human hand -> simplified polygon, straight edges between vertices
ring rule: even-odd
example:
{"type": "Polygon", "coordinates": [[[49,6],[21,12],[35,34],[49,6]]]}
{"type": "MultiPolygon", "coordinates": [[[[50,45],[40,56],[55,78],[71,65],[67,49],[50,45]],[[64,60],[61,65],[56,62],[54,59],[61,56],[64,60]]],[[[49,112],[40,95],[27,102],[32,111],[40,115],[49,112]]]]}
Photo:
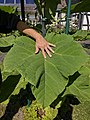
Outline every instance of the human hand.
{"type": "Polygon", "coordinates": [[[48,57],[52,57],[51,52],[54,53],[53,49],[51,48],[54,47],[55,47],[55,45],[50,43],[47,41],[41,36],[39,37],[37,37],[36,42],[36,49],[35,53],[36,53],[40,52],[38,51],[41,50],[44,58],[46,58],[46,53],[50,56],[48,57]]]}

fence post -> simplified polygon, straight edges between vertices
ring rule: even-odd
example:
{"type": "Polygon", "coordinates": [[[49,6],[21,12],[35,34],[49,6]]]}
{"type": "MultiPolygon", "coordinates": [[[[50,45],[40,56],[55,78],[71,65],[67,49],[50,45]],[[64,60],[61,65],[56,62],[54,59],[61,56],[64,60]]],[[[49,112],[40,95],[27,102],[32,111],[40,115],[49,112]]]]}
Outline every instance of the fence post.
{"type": "Polygon", "coordinates": [[[25,15],[24,4],[24,0],[20,0],[21,4],[21,11],[22,21],[25,22],[25,15]]]}
{"type": "Polygon", "coordinates": [[[65,33],[68,34],[69,32],[69,24],[70,16],[71,4],[71,0],[68,0],[68,5],[66,18],[66,28],[65,33]]]}

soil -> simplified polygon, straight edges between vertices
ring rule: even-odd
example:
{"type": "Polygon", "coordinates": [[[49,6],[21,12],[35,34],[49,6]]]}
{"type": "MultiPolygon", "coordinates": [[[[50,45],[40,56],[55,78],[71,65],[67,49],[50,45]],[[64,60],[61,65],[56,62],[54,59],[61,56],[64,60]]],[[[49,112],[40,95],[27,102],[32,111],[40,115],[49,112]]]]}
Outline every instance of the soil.
{"type": "Polygon", "coordinates": [[[86,40],[84,41],[78,41],[78,43],[80,43],[85,49],[86,47],[86,51],[90,56],[90,40],[86,40]]]}
{"type": "Polygon", "coordinates": [[[24,116],[23,111],[24,107],[20,108],[19,109],[15,115],[13,116],[12,116],[13,112],[14,111],[9,112],[11,111],[5,112],[6,108],[6,105],[4,104],[0,104],[0,120],[24,120],[24,116]],[[10,117],[11,115],[12,117],[10,117]]]}

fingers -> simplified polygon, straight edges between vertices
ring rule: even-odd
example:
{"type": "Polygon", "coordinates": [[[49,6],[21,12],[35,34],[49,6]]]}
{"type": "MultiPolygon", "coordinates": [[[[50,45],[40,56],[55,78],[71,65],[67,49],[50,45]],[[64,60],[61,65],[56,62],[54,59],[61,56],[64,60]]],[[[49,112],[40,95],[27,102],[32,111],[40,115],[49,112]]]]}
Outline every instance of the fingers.
{"type": "MultiPolygon", "coordinates": [[[[42,53],[44,58],[46,58],[46,54],[43,48],[41,48],[42,53]]],[[[39,51],[39,49],[36,45],[36,49],[35,53],[36,55],[39,51]]]]}
{"type": "MultiPolygon", "coordinates": [[[[51,52],[54,53],[54,50],[48,45],[49,46],[45,47],[45,51],[43,52],[45,52],[50,56],[48,57],[52,57],[51,52]]],[[[55,47],[55,45],[51,44],[52,45],[55,47]]]]}
{"type": "Polygon", "coordinates": [[[57,46],[51,43],[47,43],[49,44],[49,46],[55,47],[57,46]]]}
{"type": "Polygon", "coordinates": [[[54,53],[54,51],[50,46],[46,47],[53,53],[54,53]]]}
{"type": "Polygon", "coordinates": [[[36,55],[39,51],[39,49],[36,45],[36,49],[35,53],[36,55]]]}
{"type": "Polygon", "coordinates": [[[40,45],[36,44],[36,49],[35,53],[37,54],[39,51],[40,49],[42,52],[42,54],[45,59],[46,57],[46,52],[50,58],[51,57],[52,57],[51,53],[54,53],[54,49],[53,51],[52,47],[57,47],[53,44],[49,43],[48,44],[40,46],[41,44],[40,45]]]}
{"type": "Polygon", "coordinates": [[[49,56],[49,57],[53,57],[52,56],[48,48],[46,46],[45,50],[46,52],[49,56]]]}
{"type": "Polygon", "coordinates": [[[41,48],[42,54],[44,58],[46,58],[46,54],[43,48],[41,48]]]}

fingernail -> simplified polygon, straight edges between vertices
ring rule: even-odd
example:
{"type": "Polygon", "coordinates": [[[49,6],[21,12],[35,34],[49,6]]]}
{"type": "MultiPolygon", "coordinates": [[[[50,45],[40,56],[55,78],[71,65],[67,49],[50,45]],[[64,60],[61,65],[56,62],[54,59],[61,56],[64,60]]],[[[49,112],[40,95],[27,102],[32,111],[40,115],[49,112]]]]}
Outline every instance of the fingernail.
{"type": "Polygon", "coordinates": [[[49,56],[52,57],[52,55],[49,56]]]}

